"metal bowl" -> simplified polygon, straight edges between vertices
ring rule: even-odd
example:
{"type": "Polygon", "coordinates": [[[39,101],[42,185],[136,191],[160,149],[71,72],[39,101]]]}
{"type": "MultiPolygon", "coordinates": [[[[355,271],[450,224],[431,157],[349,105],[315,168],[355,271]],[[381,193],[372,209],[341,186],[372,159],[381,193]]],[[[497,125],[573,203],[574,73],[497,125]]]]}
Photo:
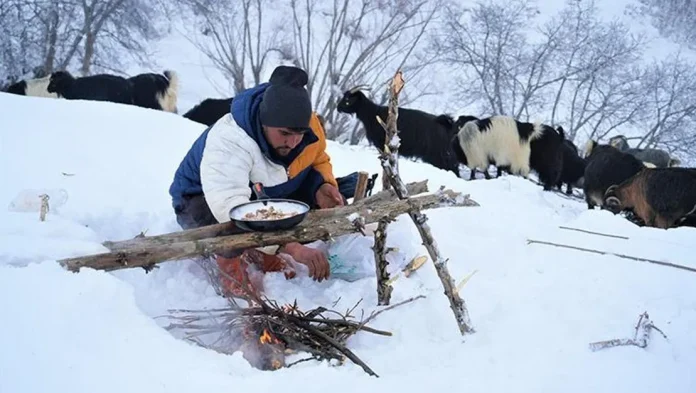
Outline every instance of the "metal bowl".
{"type": "Polygon", "coordinates": [[[237,206],[232,209],[229,214],[231,220],[238,228],[248,231],[262,231],[264,232],[290,229],[301,223],[305,218],[310,209],[308,205],[302,202],[289,199],[269,198],[267,199],[255,200],[237,206]],[[245,219],[244,216],[249,213],[253,213],[260,209],[274,207],[283,212],[298,212],[292,216],[274,220],[253,220],[245,219]]]}

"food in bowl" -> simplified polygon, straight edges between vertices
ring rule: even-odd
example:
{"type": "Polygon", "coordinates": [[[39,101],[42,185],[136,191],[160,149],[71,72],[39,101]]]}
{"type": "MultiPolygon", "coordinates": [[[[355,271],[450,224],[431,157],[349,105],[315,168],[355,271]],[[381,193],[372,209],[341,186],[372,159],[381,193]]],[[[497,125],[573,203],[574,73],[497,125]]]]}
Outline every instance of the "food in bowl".
{"type": "Polygon", "coordinates": [[[272,206],[271,207],[258,209],[256,211],[247,213],[243,216],[243,219],[251,221],[274,220],[278,220],[294,216],[300,213],[299,212],[293,211],[289,212],[285,212],[272,206]]]}

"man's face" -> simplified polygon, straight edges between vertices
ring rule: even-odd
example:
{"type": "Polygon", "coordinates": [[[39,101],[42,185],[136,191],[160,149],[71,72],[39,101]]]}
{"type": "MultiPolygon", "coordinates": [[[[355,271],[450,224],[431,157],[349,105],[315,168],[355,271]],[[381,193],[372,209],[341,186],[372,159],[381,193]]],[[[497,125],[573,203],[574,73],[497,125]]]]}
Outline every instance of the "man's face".
{"type": "Polygon", "coordinates": [[[274,127],[264,126],[264,133],[268,142],[274,150],[279,156],[287,156],[293,148],[294,149],[301,141],[304,134],[281,127],[274,127]]]}

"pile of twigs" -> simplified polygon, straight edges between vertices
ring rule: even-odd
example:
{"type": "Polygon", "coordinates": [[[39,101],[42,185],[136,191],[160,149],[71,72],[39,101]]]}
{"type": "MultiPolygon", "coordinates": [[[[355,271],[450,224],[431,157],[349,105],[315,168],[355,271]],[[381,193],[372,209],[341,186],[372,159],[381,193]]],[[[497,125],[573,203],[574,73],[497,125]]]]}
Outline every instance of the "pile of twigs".
{"type": "Polygon", "coordinates": [[[236,298],[228,297],[228,307],[208,310],[169,310],[171,322],[165,329],[183,331],[183,339],[193,342],[203,347],[228,354],[241,350],[244,356],[254,367],[264,370],[272,370],[292,365],[307,360],[333,360],[342,365],[346,358],[359,365],[370,375],[378,375],[345,345],[348,338],[360,331],[386,336],[392,336],[390,332],[378,330],[365,325],[382,312],[425,296],[414,297],[372,313],[365,318],[358,320],[352,315],[360,301],[352,308],[343,313],[321,307],[305,312],[299,309],[297,303],[280,306],[275,301],[251,291],[248,286],[244,286],[247,297],[243,300],[249,304],[244,306],[236,298]],[[289,364],[285,363],[285,356],[297,352],[309,353],[309,357],[289,364]],[[212,336],[206,343],[205,336],[212,336]]]}

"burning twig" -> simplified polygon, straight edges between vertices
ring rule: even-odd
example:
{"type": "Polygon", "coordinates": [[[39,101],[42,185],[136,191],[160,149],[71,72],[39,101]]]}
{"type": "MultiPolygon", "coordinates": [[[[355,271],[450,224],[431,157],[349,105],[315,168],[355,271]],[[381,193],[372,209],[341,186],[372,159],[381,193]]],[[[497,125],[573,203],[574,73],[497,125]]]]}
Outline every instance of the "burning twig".
{"type": "Polygon", "coordinates": [[[639,320],[635,327],[634,336],[632,339],[625,338],[623,339],[616,339],[596,342],[589,344],[590,349],[593,351],[620,346],[636,346],[642,348],[646,348],[650,339],[650,333],[653,329],[657,331],[667,340],[667,336],[660,329],[655,326],[648,316],[647,312],[645,312],[639,316],[639,320]],[[640,331],[640,338],[638,336],[640,331]]]}
{"type": "Polygon", "coordinates": [[[582,251],[594,253],[602,255],[610,255],[622,258],[636,261],[645,262],[671,267],[688,271],[695,272],[696,274],[696,269],[682,265],[659,261],[645,258],[637,257],[616,253],[606,251],[602,251],[574,246],[542,241],[528,239],[527,242],[529,244],[536,244],[549,245],[557,247],[565,248],[582,251]]]}

